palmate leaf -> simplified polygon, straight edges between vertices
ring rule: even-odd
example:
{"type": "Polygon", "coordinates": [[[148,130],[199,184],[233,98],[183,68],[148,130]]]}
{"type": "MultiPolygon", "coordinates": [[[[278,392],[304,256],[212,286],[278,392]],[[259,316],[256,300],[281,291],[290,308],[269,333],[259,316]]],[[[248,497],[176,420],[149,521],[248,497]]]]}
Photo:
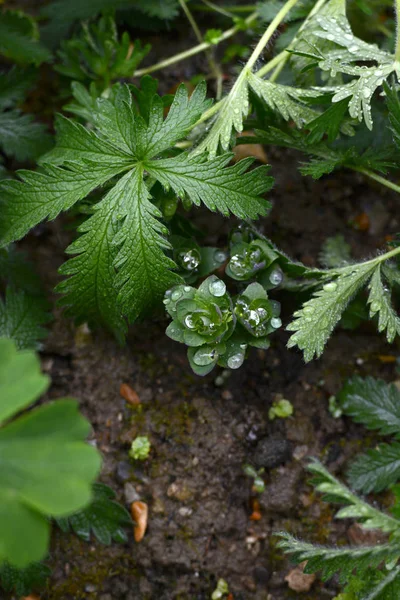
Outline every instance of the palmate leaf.
{"type": "Polygon", "coordinates": [[[347,306],[361,288],[362,289],[371,277],[376,267],[374,261],[343,268],[339,277],[325,284],[322,289],[315,292],[313,297],[303,304],[302,308],[294,313],[295,320],[286,328],[294,333],[288,341],[288,348],[298,346],[304,353],[304,358],[307,363],[315,356],[320,357],[327,341],[347,306]]]}
{"type": "Polygon", "coordinates": [[[166,236],[169,232],[160,220],[161,214],[154,204],[148,185],[157,180],[166,188],[171,188],[179,195],[198,205],[202,202],[209,208],[227,215],[231,213],[242,218],[254,218],[267,212],[270,204],[260,196],[273,185],[265,167],[246,172],[252,161],[246,160],[228,168],[231,154],[208,160],[183,153],[168,158],[168,152],[187,132],[209,105],[205,97],[205,85],[199,85],[189,99],[185,86],[180,86],[165,119],[163,101],[155,95],[151,78],[144,78],[142,94],[134,89],[142,111],[140,115],[128,87],[117,84],[112,89],[108,98],[101,98],[87,107],[96,132],[61,117],[57,121],[57,146],[42,159],[43,172],[22,172],[22,181],[6,182],[3,186],[4,205],[0,218],[0,238],[5,243],[22,236],[34,225],[44,218],[53,218],[117,174],[123,177],[110,183],[110,190],[93,208],[93,214],[78,228],[82,235],[68,248],[68,253],[76,255],[62,267],[61,273],[71,276],[57,288],[65,295],[62,302],[78,320],[102,321],[121,338],[126,328],[124,316],[133,319],[160,299],[166,289],[181,280],[173,271],[176,266],[169,257],[170,246],[166,236]]]}
{"type": "Polygon", "coordinates": [[[30,114],[22,114],[18,109],[0,112],[0,146],[7,156],[14,156],[18,161],[31,160],[35,160],[41,155],[49,149],[52,143],[52,139],[45,126],[41,123],[35,122],[30,114]]]}
{"type": "Polygon", "coordinates": [[[83,511],[64,518],[57,519],[57,523],[64,532],[68,532],[71,529],[81,538],[86,541],[90,541],[92,531],[98,542],[109,546],[113,541],[120,542],[127,542],[126,527],[132,524],[132,520],[126,509],[121,505],[114,501],[115,494],[111,488],[101,483],[95,483],[93,486],[93,497],[91,503],[83,511]]]}
{"type": "MultiPolygon", "coordinates": [[[[101,459],[96,450],[84,441],[89,432],[89,423],[79,415],[76,401],[65,399],[38,408],[1,427],[0,432],[0,453],[2,458],[0,470],[0,527],[1,531],[0,562],[5,560],[18,567],[27,567],[31,562],[41,560],[46,553],[49,539],[50,526],[48,516],[60,517],[83,508],[90,501],[90,487],[99,470],[101,459]]],[[[40,374],[38,360],[32,352],[26,351],[18,353],[13,342],[6,339],[0,339],[0,421],[3,422],[16,412],[34,402],[48,385],[48,378],[40,374]]]]}
{"type": "Polygon", "coordinates": [[[50,320],[50,316],[46,310],[46,304],[41,297],[28,296],[24,291],[17,291],[11,287],[7,288],[4,303],[0,297],[0,337],[13,339],[19,349],[32,348],[36,348],[39,341],[47,336],[47,332],[43,326],[50,320]]]}

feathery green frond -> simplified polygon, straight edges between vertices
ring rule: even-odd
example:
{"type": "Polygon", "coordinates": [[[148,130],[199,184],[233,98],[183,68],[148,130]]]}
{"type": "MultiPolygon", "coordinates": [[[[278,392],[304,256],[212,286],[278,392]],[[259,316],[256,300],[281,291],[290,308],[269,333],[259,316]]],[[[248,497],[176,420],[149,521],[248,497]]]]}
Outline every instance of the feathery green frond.
{"type": "Polygon", "coordinates": [[[33,64],[38,65],[45,61],[51,60],[51,52],[37,40],[39,36],[37,27],[33,19],[21,11],[17,10],[6,10],[0,13],[0,53],[19,64],[33,64]]]}
{"type": "Polygon", "coordinates": [[[348,472],[349,480],[352,487],[365,493],[375,492],[379,492],[398,482],[400,478],[400,442],[393,442],[389,444],[381,444],[375,449],[368,450],[366,453],[359,456],[352,462],[348,472]]]}
{"type": "Polygon", "coordinates": [[[392,305],[389,290],[384,286],[381,275],[381,269],[379,264],[372,277],[368,287],[370,291],[368,301],[371,318],[377,315],[378,317],[378,331],[381,332],[386,330],[386,336],[389,343],[392,343],[397,335],[400,335],[400,318],[396,313],[392,305]]]}
{"type": "Polygon", "coordinates": [[[357,423],[361,423],[369,429],[376,429],[383,435],[399,434],[400,430],[400,391],[392,384],[388,384],[382,380],[370,377],[363,378],[359,377],[354,377],[347,382],[338,395],[338,400],[343,411],[347,415],[352,417],[357,423]]]}
{"type": "Polygon", "coordinates": [[[359,290],[363,288],[371,277],[376,267],[376,263],[372,261],[345,268],[337,278],[323,285],[322,289],[317,291],[311,299],[304,303],[302,308],[294,313],[295,320],[286,328],[290,331],[295,331],[288,343],[289,348],[296,346],[303,350],[305,362],[309,362],[315,356],[320,357],[327,341],[349,303],[359,290]]]}

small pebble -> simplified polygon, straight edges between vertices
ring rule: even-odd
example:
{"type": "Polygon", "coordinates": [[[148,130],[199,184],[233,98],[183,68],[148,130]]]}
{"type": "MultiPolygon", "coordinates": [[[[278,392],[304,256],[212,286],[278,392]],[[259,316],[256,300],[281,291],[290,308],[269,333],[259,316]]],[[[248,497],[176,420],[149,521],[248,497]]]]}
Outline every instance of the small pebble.
{"type": "Polygon", "coordinates": [[[132,483],[125,483],[124,488],[124,494],[125,500],[127,504],[131,504],[133,502],[140,500],[140,496],[135,488],[132,483]]]}

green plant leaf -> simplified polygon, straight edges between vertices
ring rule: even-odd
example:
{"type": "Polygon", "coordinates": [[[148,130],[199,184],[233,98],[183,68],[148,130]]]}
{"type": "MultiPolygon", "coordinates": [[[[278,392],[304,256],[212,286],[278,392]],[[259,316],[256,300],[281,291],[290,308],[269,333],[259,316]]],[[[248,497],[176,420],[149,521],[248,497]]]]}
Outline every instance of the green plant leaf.
{"type": "Polygon", "coordinates": [[[37,347],[39,341],[47,336],[48,331],[42,326],[50,320],[50,316],[46,310],[46,304],[41,297],[31,297],[22,291],[17,292],[12,288],[7,288],[4,303],[0,297],[0,337],[10,338],[14,340],[19,349],[32,348],[37,347]]]}
{"type": "Polygon", "coordinates": [[[90,541],[92,533],[101,544],[109,545],[114,541],[122,543],[127,541],[127,536],[125,528],[132,524],[132,520],[127,510],[122,506],[114,501],[115,494],[111,488],[101,483],[95,483],[93,486],[93,497],[91,502],[84,510],[65,518],[58,518],[57,522],[61,529],[66,532],[72,529],[78,536],[86,541],[90,541]]]}
{"type": "Polygon", "coordinates": [[[17,109],[0,113],[0,145],[7,156],[14,156],[17,160],[21,162],[25,160],[35,160],[41,155],[49,149],[52,143],[52,139],[43,124],[34,121],[31,115],[23,114],[17,109]]]}
{"type": "Polygon", "coordinates": [[[386,336],[389,343],[392,343],[397,335],[400,335],[400,318],[396,313],[391,303],[391,299],[389,291],[384,285],[382,281],[380,264],[372,276],[372,277],[368,287],[370,291],[368,301],[370,312],[370,317],[378,316],[378,331],[381,332],[386,330],[386,336]]]}
{"type": "Polygon", "coordinates": [[[47,48],[38,41],[38,31],[35,23],[32,18],[21,11],[7,10],[0,13],[0,53],[18,63],[23,64],[33,64],[38,65],[51,59],[51,54],[47,48]]]}
{"type": "Polygon", "coordinates": [[[339,393],[338,398],[342,411],[347,415],[352,417],[355,422],[361,423],[369,429],[377,430],[383,435],[399,434],[400,430],[400,391],[392,384],[388,384],[382,380],[370,377],[363,378],[359,377],[352,377],[345,385],[339,393]]]}
{"type": "Polygon", "coordinates": [[[32,85],[35,79],[35,70],[31,68],[23,69],[15,66],[5,72],[0,72],[0,109],[10,108],[25,98],[25,95],[32,85]]]}
{"type": "Polygon", "coordinates": [[[320,357],[327,342],[334,328],[339,321],[344,311],[352,299],[371,277],[376,267],[375,262],[371,261],[346,268],[338,278],[325,284],[322,289],[317,291],[311,299],[304,303],[302,308],[294,313],[295,320],[286,329],[295,332],[288,341],[288,348],[297,346],[304,351],[304,358],[307,363],[315,356],[320,357]]]}
{"type": "MultiPolygon", "coordinates": [[[[42,559],[47,551],[50,527],[47,516],[60,517],[80,509],[88,503],[91,495],[90,485],[98,473],[101,460],[96,450],[84,442],[89,430],[89,423],[79,415],[76,401],[65,399],[39,407],[0,428],[0,452],[2,459],[0,470],[0,526],[1,532],[0,561],[6,560],[18,567],[26,567],[29,563],[42,559]]],[[[0,339],[0,416],[1,422],[33,402],[48,385],[48,379],[40,374],[36,356],[30,351],[17,352],[13,341],[0,339]]]]}
{"type": "Polygon", "coordinates": [[[346,243],[343,235],[340,234],[333,237],[327,238],[320,253],[319,258],[322,265],[326,268],[331,268],[342,267],[349,263],[351,259],[351,254],[350,245],[346,243]]]}
{"type": "Polygon", "coordinates": [[[353,461],[349,469],[348,474],[349,480],[352,487],[365,493],[375,492],[379,492],[398,482],[400,478],[400,442],[393,442],[390,444],[381,444],[375,449],[368,450],[366,453],[359,456],[353,461]]]}

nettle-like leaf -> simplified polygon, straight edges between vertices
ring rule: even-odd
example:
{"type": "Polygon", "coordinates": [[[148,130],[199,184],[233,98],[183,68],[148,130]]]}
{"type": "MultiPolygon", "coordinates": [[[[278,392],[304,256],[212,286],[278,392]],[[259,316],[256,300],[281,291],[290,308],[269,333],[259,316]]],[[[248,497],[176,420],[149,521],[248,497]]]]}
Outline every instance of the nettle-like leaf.
{"type": "Polygon", "coordinates": [[[0,432],[0,453],[2,458],[0,470],[0,528],[1,532],[0,561],[6,560],[17,567],[27,567],[31,562],[41,560],[47,552],[50,531],[49,516],[61,517],[81,509],[89,502],[91,495],[91,484],[98,473],[101,461],[99,453],[84,441],[89,432],[89,423],[79,414],[76,401],[65,399],[47,404],[18,418],[10,423],[3,424],[17,412],[33,403],[48,386],[48,378],[40,373],[38,358],[30,351],[18,352],[12,340],[0,339],[0,421],[2,425],[0,432]]]}
{"type": "Polygon", "coordinates": [[[389,444],[381,444],[375,449],[368,450],[366,453],[359,456],[352,462],[348,472],[349,481],[353,488],[366,493],[375,492],[379,492],[398,482],[400,478],[400,442],[393,442],[389,444]]]}
{"type": "Polygon", "coordinates": [[[4,562],[0,567],[0,583],[5,592],[13,592],[19,597],[28,595],[35,589],[43,586],[51,574],[51,569],[42,563],[37,562],[29,564],[26,568],[19,569],[7,562],[4,562]]]}
{"type": "Polygon", "coordinates": [[[46,218],[53,218],[117,175],[119,179],[110,183],[108,193],[93,208],[93,214],[78,228],[82,235],[69,247],[68,252],[76,255],[62,267],[61,272],[69,277],[57,289],[66,296],[61,301],[78,320],[102,321],[120,337],[125,333],[124,315],[132,320],[159,300],[167,288],[181,280],[173,270],[177,267],[169,256],[171,247],[166,237],[168,230],[160,220],[162,215],[155,205],[148,185],[151,178],[160,182],[164,188],[198,205],[202,202],[211,210],[253,219],[266,214],[270,204],[260,196],[271,187],[272,179],[266,176],[265,166],[246,172],[252,161],[247,159],[228,168],[231,154],[207,160],[205,156],[194,156],[184,152],[168,158],[168,152],[187,132],[209,105],[205,97],[205,85],[200,84],[189,98],[184,85],[178,89],[167,116],[163,119],[163,102],[155,93],[151,78],[144,78],[141,90],[134,90],[141,110],[141,115],[127,86],[115,85],[109,98],[98,98],[89,110],[96,130],[89,130],[61,116],[57,123],[57,146],[42,159],[43,170],[35,172],[21,171],[20,180],[2,182],[3,205],[0,220],[0,238],[4,244],[21,237],[33,226],[46,218]]]}
{"type": "Polygon", "coordinates": [[[115,494],[111,488],[101,483],[95,483],[93,486],[93,497],[91,503],[84,510],[72,515],[68,517],[57,519],[57,523],[64,532],[68,532],[71,529],[81,538],[86,541],[90,541],[92,532],[98,541],[105,545],[109,545],[114,541],[122,543],[127,541],[127,536],[125,528],[132,524],[132,520],[127,510],[121,505],[114,500],[115,494]]]}
{"type": "Polygon", "coordinates": [[[19,349],[32,348],[36,348],[40,340],[46,337],[48,332],[43,326],[50,320],[50,316],[47,311],[46,303],[41,297],[29,296],[23,291],[17,291],[11,287],[7,287],[4,302],[0,297],[0,337],[13,339],[19,349]]]}

